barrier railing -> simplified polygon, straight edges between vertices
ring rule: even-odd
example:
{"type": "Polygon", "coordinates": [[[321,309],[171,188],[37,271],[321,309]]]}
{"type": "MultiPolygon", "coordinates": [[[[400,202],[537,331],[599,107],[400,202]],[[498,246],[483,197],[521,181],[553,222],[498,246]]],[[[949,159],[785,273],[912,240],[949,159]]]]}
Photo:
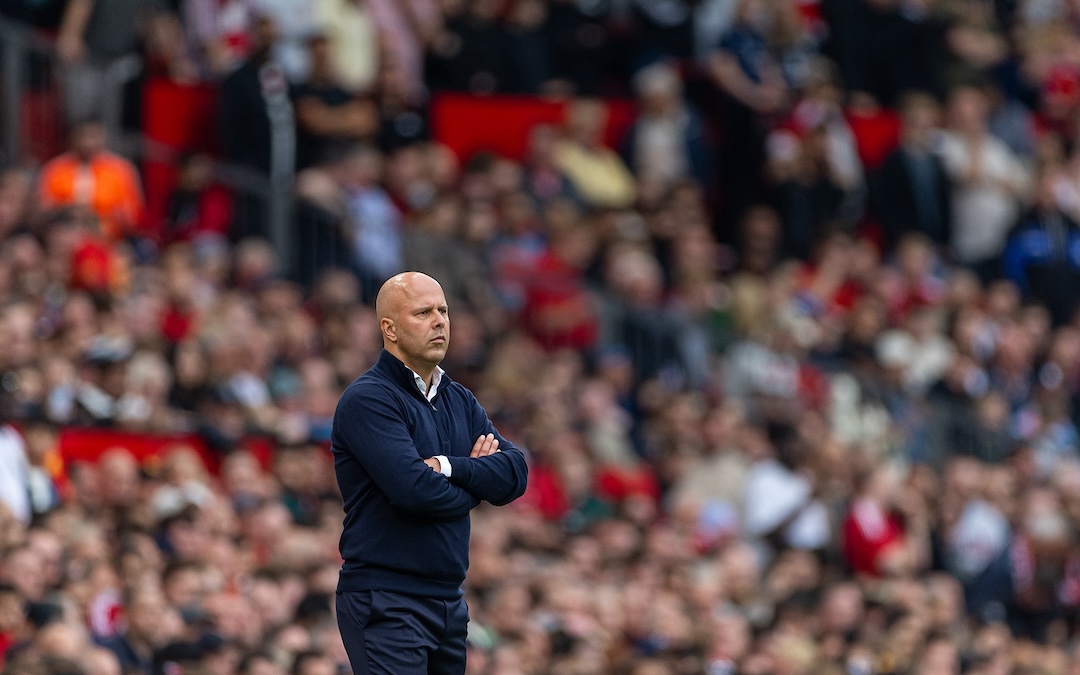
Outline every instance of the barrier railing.
{"type": "MultiPolygon", "coordinates": [[[[39,165],[64,149],[66,132],[62,83],[63,67],[59,60],[53,39],[30,26],[0,17],[0,158],[4,167],[39,165]]],[[[214,161],[214,172],[218,181],[254,203],[261,229],[272,242],[283,267],[288,267],[291,259],[292,186],[294,178],[292,136],[275,138],[274,161],[269,176],[248,167],[218,160],[214,161]]],[[[142,64],[136,56],[117,60],[108,67],[102,80],[105,91],[101,93],[101,120],[105,124],[112,149],[134,160],[173,164],[180,154],[192,148],[172,147],[149,138],[140,132],[126,132],[123,127],[123,100],[125,87],[142,72],[142,64]]]]}

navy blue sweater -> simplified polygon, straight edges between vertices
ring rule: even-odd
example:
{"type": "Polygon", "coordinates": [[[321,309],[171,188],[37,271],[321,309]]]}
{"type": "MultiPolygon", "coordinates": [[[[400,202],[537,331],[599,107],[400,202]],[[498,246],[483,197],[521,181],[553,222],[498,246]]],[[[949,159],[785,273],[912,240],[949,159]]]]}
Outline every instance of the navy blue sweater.
{"type": "Polygon", "coordinates": [[[528,470],[522,453],[499,434],[471,392],[444,374],[434,399],[429,403],[416,387],[412,371],[385,349],[375,365],[346,388],[337,406],[331,435],[335,470],[344,501],[345,519],[339,548],[344,561],[338,584],[339,591],[378,590],[452,599],[460,595],[468,563],[470,532],[469,511],[483,501],[502,506],[524,494],[528,470]],[[477,437],[490,432],[500,441],[500,452],[481,458],[468,457],[477,437]],[[445,454],[453,469],[449,480],[426,465],[423,459],[445,454]]]}

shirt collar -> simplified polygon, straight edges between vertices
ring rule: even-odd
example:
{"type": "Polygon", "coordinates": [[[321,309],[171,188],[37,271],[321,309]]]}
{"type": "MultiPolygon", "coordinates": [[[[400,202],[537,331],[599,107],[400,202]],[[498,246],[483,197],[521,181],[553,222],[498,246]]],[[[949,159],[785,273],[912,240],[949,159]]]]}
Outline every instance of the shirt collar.
{"type": "Polygon", "coordinates": [[[424,396],[430,402],[436,395],[444,373],[444,371],[441,367],[437,366],[432,375],[430,390],[421,376],[410,369],[412,373],[414,381],[418,389],[424,396]]]}

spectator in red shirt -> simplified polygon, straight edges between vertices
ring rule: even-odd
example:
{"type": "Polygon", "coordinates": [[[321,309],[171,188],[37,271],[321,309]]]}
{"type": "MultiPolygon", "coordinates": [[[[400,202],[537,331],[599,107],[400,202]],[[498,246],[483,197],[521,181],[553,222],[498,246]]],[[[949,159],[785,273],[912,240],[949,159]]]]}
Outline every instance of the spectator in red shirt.
{"type": "Polygon", "coordinates": [[[912,494],[910,487],[903,484],[895,466],[887,464],[875,468],[864,478],[862,487],[852,502],[843,523],[843,544],[845,561],[854,573],[874,577],[900,575],[924,569],[928,561],[928,525],[919,495],[912,494]]]}
{"type": "Polygon", "coordinates": [[[182,158],[179,163],[179,174],[177,186],[171,198],[162,239],[167,243],[178,241],[190,241],[204,237],[224,237],[228,234],[232,218],[232,199],[227,189],[214,181],[211,159],[203,154],[192,154],[182,158]]]}
{"type": "Polygon", "coordinates": [[[529,334],[547,350],[568,349],[588,350],[595,346],[599,328],[592,300],[585,287],[584,271],[594,255],[596,243],[595,235],[585,226],[579,225],[551,233],[548,248],[537,261],[525,290],[525,301],[522,318],[529,334]]]}

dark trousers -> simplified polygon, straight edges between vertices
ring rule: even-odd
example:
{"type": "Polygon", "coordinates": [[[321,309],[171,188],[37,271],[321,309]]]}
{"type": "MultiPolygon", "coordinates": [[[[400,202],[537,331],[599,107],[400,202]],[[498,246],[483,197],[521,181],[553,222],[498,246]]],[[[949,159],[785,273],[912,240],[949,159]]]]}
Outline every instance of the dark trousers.
{"type": "Polygon", "coordinates": [[[461,675],[465,672],[468,608],[463,598],[452,600],[437,599],[380,591],[357,591],[337,593],[337,618],[344,645],[349,656],[354,675],[461,675]]]}

